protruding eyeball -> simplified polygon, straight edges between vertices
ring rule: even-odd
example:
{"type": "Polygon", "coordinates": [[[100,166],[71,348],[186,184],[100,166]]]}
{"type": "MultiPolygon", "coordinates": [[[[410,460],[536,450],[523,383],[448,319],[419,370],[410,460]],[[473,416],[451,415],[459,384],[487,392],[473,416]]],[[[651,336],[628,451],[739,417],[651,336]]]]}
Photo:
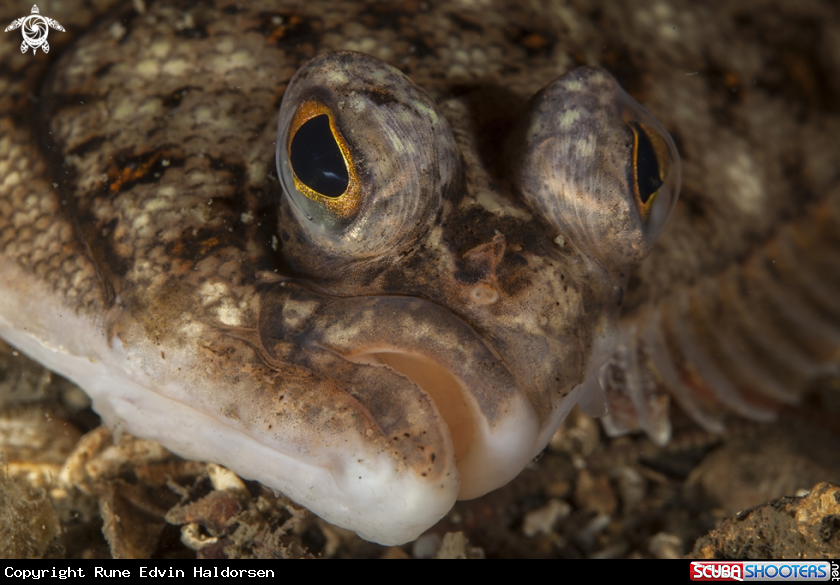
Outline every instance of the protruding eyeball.
{"type": "Polygon", "coordinates": [[[284,143],[278,140],[277,163],[282,183],[294,206],[305,214],[307,221],[316,222],[320,228],[327,229],[334,228],[351,219],[359,209],[361,187],[354,159],[346,140],[336,126],[335,119],[328,106],[318,101],[304,101],[295,110],[287,128],[284,143]]]}
{"type": "Polygon", "coordinates": [[[622,89],[610,74],[598,68],[580,67],[554,81],[536,95],[518,122],[508,146],[511,182],[531,206],[580,250],[616,273],[623,273],[646,255],[664,226],[676,202],[680,186],[680,165],[678,153],[671,138],[658,121],[622,89]]]}
{"type": "Polygon", "coordinates": [[[453,194],[460,176],[460,158],[449,126],[432,99],[398,70],[372,57],[360,53],[340,52],[321,55],[304,65],[292,79],[283,98],[278,121],[277,168],[295,225],[293,229],[307,244],[283,250],[294,257],[289,261],[305,270],[321,270],[326,266],[340,266],[349,261],[373,259],[409,246],[428,230],[444,201],[453,194]]]}

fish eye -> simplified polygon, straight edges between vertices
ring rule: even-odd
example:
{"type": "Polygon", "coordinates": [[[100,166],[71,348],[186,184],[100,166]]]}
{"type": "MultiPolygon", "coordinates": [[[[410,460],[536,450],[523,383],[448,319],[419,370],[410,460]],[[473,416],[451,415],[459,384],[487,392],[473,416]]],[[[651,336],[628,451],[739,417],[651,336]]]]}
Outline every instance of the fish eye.
{"type": "Polygon", "coordinates": [[[433,100],[398,70],[370,56],[350,51],[324,54],[304,65],[289,82],[280,108],[276,159],[278,173],[287,205],[280,204],[281,233],[291,231],[297,235],[282,250],[291,264],[302,271],[338,269],[353,261],[374,259],[412,244],[429,229],[444,200],[451,198],[460,179],[460,157],[452,132],[433,100]]]}
{"type": "Polygon", "coordinates": [[[657,120],[622,89],[610,74],[598,68],[582,67],[572,71],[551,83],[534,97],[518,121],[507,145],[510,179],[523,198],[554,227],[580,250],[615,272],[625,273],[627,268],[638,263],[651,249],[675,205],[680,188],[680,161],[672,139],[657,120]]]}
{"type": "Polygon", "coordinates": [[[664,136],[655,128],[651,128],[635,120],[629,120],[627,125],[632,147],[631,156],[630,175],[627,182],[632,186],[638,207],[643,220],[647,221],[661,191],[671,172],[671,151],[669,147],[670,137],[664,136]]]}
{"type": "Polygon", "coordinates": [[[316,100],[306,100],[298,107],[290,121],[285,142],[278,141],[278,165],[281,169],[281,180],[291,195],[305,211],[308,217],[318,217],[323,224],[335,224],[348,219],[358,210],[361,194],[360,180],[353,161],[353,155],[328,106],[316,100]]]}
{"type": "Polygon", "coordinates": [[[295,180],[296,188],[310,197],[322,196],[332,198],[338,198],[345,194],[349,185],[349,177],[346,159],[339,145],[338,138],[327,114],[320,114],[303,122],[298,128],[290,131],[289,158],[295,180]]]}
{"type": "Polygon", "coordinates": [[[645,130],[638,123],[630,123],[629,127],[633,134],[633,180],[634,190],[640,204],[645,208],[653,202],[663,182],[658,161],[652,142],[645,130]]]}

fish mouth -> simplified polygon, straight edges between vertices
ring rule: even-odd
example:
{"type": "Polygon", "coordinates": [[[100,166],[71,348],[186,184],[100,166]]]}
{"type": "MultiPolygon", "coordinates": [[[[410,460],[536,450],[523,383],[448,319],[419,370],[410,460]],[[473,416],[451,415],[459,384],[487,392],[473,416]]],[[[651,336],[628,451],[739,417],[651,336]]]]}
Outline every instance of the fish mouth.
{"type": "Polygon", "coordinates": [[[512,480],[533,457],[538,438],[537,416],[515,376],[478,332],[452,312],[429,301],[407,297],[335,298],[287,283],[268,288],[260,301],[257,328],[234,332],[208,325],[187,339],[174,333],[164,352],[133,316],[104,331],[102,325],[55,306],[50,295],[33,295],[28,285],[0,300],[0,333],[21,348],[85,387],[104,421],[129,433],[165,441],[165,446],[181,456],[201,460],[211,459],[282,492],[329,521],[354,530],[367,539],[386,544],[400,544],[413,539],[445,515],[457,498],[475,498],[512,480]],[[38,324],[20,322],[16,315],[41,314],[38,324]],[[195,338],[215,352],[195,352],[195,338]],[[15,311],[28,302],[36,303],[39,310],[15,311]]]}
{"type": "MultiPolygon", "coordinates": [[[[323,327],[314,325],[309,328],[309,341],[340,356],[358,368],[384,368],[397,375],[434,404],[431,413],[415,414],[410,404],[398,413],[378,405],[368,409],[378,413],[374,418],[397,416],[412,420],[412,424],[420,433],[423,426],[442,428],[441,435],[449,444],[432,447],[450,455],[460,476],[458,499],[469,499],[481,496],[507,483],[515,477],[533,457],[537,446],[539,431],[538,417],[519,383],[500,357],[471,325],[446,309],[430,301],[407,297],[368,297],[342,300],[331,304],[319,315],[318,322],[329,324],[323,327]]],[[[394,390],[393,398],[401,398],[408,390],[394,390]]]]}
{"type": "Polygon", "coordinates": [[[472,408],[465,399],[465,391],[461,383],[450,371],[440,364],[423,355],[385,349],[380,351],[351,355],[346,358],[353,363],[387,367],[406,377],[430,396],[450,431],[456,463],[464,460],[470,452],[476,433],[472,408]]]}

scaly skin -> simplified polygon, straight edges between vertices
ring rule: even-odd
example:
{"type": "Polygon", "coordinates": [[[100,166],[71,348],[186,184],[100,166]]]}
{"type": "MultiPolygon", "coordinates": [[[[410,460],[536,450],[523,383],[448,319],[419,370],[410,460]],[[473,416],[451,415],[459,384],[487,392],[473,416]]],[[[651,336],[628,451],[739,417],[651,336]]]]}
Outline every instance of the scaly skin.
{"type": "MultiPolygon", "coordinates": [[[[105,421],[166,442],[167,424],[149,423],[130,386],[111,397],[106,387],[128,379],[166,399],[145,405],[165,413],[170,401],[197,418],[167,444],[181,454],[212,460],[218,428],[230,428],[246,447],[232,445],[219,460],[234,467],[258,444],[282,455],[265,470],[252,461],[237,470],[278,487],[329,517],[380,541],[396,542],[416,534],[419,524],[394,535],[323,510],[323,497],[307,500],[309,466],[335,469],[345,457],[376,477],[381,469],[361,462],[382,456],[389,477],[408,475],[448,494],[429,515],[443,514],[459,491],[453,433],[423,390],[389,369],[354,364],[341,358],[388,345],[430,356],[463,379],[485,380],[471,395],[491,428],[515,410],[535,425],[516,456],[524,462],[541,449],[579,394],[596,345],[623,300],[624,325],[649,315],[654,304],[678,308],[687,290],[740,264],[770,239],[785,218],[804,216],[818,200],[829,210],[836,184],[838,120],[829,106],[785,78],[772,94],[752,56],[774,57],[774,43],[760,35],[739,35],[737,9],[687,5],[668,13],[642,1],[591,13],[559,6],[538,9],[500,1],[490,10],[449,6],[311,2],[293,8],[204,6],[187,9],[150,4],[142,15],[126,4],[105,17],[77,7],[39,7],[68,31],[50,35],[52,69],[45,57],[19,54],[18,37],[8,32],[0,46],[0,313],[4,336],[23,346],[28,338],[60,351],[38,354],[41,360],[79,380],[81,366],[49,356],[78,356],[117,373],[88,389],[105,421]],[[277,110],[290,78],[305,61],[328,50],[367,51],[399,68],[434,99],[453,133],[461,170],[431,226],[398,253],[344,267],[308,261],[307,240],[291,225],[274,171],[277,110]],[[557,243],[561,231],[533,212],[510,182],[508,152],[500,146],[528,97],[579,63],[604,66],[674,134],[684,160],[684,196],[657,247],[633,274],[610,275],[574,246],[557,243]],[[288,458],[306,462],[296,489],[280,470],[288,458]],[[479,285],[496,291],[499,300],[484,305],[471,296],[479,285]],[[703,45],[703,37],[729,30],[732,46],[703,45]],[[686,32],[670,38],[669,26],[686,32]]],[[[782,63],[781,73],[818,77],[815,71],[782,63]]],[[[677,355],[677,369],[688,377],[699,364],[677,355]]],[[[6,21],[22,16],[4,7],[6,21]]]]}

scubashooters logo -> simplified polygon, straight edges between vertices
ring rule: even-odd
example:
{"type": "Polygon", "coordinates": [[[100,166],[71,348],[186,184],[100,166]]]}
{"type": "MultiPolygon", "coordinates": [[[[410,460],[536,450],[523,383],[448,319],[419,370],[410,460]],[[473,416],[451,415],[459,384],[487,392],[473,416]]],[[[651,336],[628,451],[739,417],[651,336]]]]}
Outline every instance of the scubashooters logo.
{"type": "Polygon", "coordinates": [[[695,561],[691,562],[690,577],[692,581],[819,581],[840,580],[837,576],[838,566],[836,562],[820,561],[780,561],[776,562],[746,561],[695,561]]]}
{"type": "Polygon", "coordinates": [[[61,32],[66,31],[56,20],[40,15],[37,5],[33,5],[30,15],[14,20],[10,25],[6,27],[5,32],[12,31],[22,27],[23,41],[21,45],[21,52],[26,53],[29,48],[32,48],[34,55],[39,47],[44,53],[48,53],[50,49],[47,39],[49,27],[61,32]]]}

